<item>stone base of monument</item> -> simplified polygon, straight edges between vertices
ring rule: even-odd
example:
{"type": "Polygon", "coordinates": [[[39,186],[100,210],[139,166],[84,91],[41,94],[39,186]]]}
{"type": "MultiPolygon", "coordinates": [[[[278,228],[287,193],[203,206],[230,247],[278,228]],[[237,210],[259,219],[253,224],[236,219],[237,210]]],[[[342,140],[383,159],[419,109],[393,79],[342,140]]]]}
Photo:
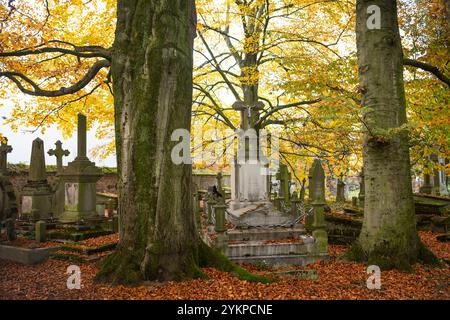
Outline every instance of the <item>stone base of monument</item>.
{"type": "Polygon", "coordinates": [[[305,265],[316,262],[318,260],[328,260],[328,254],[321,244],[317,242],[313,236],[307,234],[305,228],[299,221],[299,217],[294,216],[289,213],[279,211],[269,201],[247,202],[230,201],[228,204],[227,217],[228,222],[234,225],[236,228],[227,230],[226,234],[228,238],[228,245],[224,253],[233,261],[239,263],[244,263],[257,264],[261,263],[273,266],[294,265],[305,265]]]}
{"type": "Polygon", "coordinates": [[[0,245],[0,259],[2,259],[20,263],[30,265],[39,263],[47,259],[51,254],[59,249],[59,247],[41,248],[32,248],[34,249],[12,246],[4,245],[0,245]]]}
{"type": "MultiPolygon", "coordinates": [[[[239,263],[249,263],[254,264],[263,263],[274,267],[288,265],[299,265],[301,266],[316,262],[318,260],[328,260],[328,254],[321,251],[313,237],[309,235],[300,235],[296,241],[292,242],[283,242],[283,240],[277,240],[270,242],[266,240],[253,240],[240,242],[234,241],[229,241],[226,255],[233,261],[239,263]]],[[[274,231],[275,235],[278,232],[274,231]]]]}
{"type": "Polygon", "coordinates": [[[53,193],[50,187],[46,181],[39,182],[29,182],[23,189],[21,193],[21,211],[20,220],[30,220],[35,221],[43,219],[47,219],[51,217],[52,213],[52,201],[53,193]]]}
{"type": "Polygon", "coordinates": [[[64,211],[58,219],[60,221],[58,222],[70,224],[71,223],[79,224],[83,225],[88,222],[95,222],[97,221],[99,216],[96,212],[90,211],[83,212],[81,211],[64,211]]]}
{"type": "Polygon", "coordinates": [[[298,225],[288,228],[279,227],[277,228],[268,228],[260,229],[262,228],[246,229],[232,229],[227,231],[229,241],[254,241],[263,240],[268,241],[272,240],[293,239],[299,239],[303,236],[306,235],[306,231],[303,225],[298,225]]]}
{"type": "Polygon", "coordinates": [[[274,226],[285,225],[292,221],[290,217],[276,209],[270,201],[243,202],[239,201],[230,201],[228,204],[229,207],[228,212],[228,219],[239,228],[252,227],[274,226]]]}

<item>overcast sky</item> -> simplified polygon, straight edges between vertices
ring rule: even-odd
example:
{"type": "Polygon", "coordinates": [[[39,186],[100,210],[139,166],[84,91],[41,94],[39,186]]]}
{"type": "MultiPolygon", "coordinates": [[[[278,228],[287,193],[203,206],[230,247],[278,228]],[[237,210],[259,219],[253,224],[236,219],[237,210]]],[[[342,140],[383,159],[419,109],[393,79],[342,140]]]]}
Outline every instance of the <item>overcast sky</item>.
{"type": "MultiPolygon", "coordinates": [[[[17,132],[13,132],[10,127],[4,124],[4,119],[0,117],[0,132],[8,138],[8,144],[12,146],[13,150],[12,152],[8,154],[8,162],[13,164],[22,163],[30,164],[31,151],[32,141],[38,137],[44,141],[44,146],[46,151],[55,147],[54,143],[58,140],[61,140],[63,144],[63,148],[69,150],[71,154],[67,157],[64,157],[64,165],[66,165],[68,161],[72,161],[76,156],[77,151],[76,136],[76,132],[68,139],[63,139],[62,133],[57,130],[56,126],[53,126],[45,131],[45,135],[39,131],[35,133],[28,132],[27,130],[31,130],[35,128],[23,128],[17,132]]],[[[89,150],[104,143],[104,141],[96,139],[95,134],[95,127],[89,131],[87,135],[88,155],[91,161],[95,161],[98,166],[116,167],[116,163],[115,156],[110,156],[104,160],[100,159],[95,159],[90,156],[89,150]]],[[[0,116],[8,118],[12,107],[8,102],[2,99],[1,104],[0,116]]],[[[45,157],[46,164],[51,165],[56,165],[56,158],[53,156],[49,156],[46,152],[45,157]]]]}

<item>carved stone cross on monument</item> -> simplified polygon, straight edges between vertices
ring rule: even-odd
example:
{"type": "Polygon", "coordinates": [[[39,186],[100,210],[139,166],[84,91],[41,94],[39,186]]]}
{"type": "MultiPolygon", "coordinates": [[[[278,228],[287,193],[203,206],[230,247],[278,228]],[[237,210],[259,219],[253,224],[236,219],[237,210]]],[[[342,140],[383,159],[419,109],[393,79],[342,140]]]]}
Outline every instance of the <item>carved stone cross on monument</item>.
{"type": "Polygon", "coordinates": [[[49,149],[47,153],[51,156],[55,156],[57,160],[57,173],[61,173],[62,172],[63,164],[63,156],[67,156],[70,154],[69,150],[64,150],[62,147],[62,142],[58,140],[55,144],[56,145],[55,149],[49,149]]]}
{"type": "Polygon", "coordinates": [[[241,129],[247,130],[245,129],[253,128],[253,124],[251,120],[253,115],[252,112],[255,111],[263,110],[264,106],[263,102],[258,101],[253,105],[247,105],[243,102],[241,101],[236,101],[232,106],[233,109],[241,112],[241,129]]]}
{"type": "Polygon", "coordinates": [[[7,143],[8,140],[5,137],[5,142],[2,142],[0,146],[0,174],[6,175],[7,173],[7,154],[12,152],[13,148],[9,145],[7,143]]]}

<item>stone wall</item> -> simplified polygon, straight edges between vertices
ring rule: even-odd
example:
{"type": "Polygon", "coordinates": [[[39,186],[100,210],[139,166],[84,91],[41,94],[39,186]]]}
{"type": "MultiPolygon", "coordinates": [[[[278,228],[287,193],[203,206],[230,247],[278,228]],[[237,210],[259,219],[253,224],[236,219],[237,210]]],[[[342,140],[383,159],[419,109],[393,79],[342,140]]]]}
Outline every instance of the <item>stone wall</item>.
{"type": "MultiPolygon", "coordinates": [[[[117,175],[114,173],[105,173],[102,177],[97,183],[97,192],[108,193],[117,193],[116,185],[117,179],[117,175]]],[[[25,185],[27,181],[28,175],[28,171],[21,171],[17,172],[10,172],[10,180],[14,187],[17,196],[25,185]]],[[[193,176],[193,182],[195,183],[199,190],[207,190],[208,186],[213,186],[216,182],[216,176],[212,174],[201,175],[195,174],[193,176]]],[[[56,183],[56,172],[47,172],[47,179],[50,185],[54,187],[56,183]]],[[[230,187],[230,175],[224,175],[223,178],[224,187],[230,187]]]]}

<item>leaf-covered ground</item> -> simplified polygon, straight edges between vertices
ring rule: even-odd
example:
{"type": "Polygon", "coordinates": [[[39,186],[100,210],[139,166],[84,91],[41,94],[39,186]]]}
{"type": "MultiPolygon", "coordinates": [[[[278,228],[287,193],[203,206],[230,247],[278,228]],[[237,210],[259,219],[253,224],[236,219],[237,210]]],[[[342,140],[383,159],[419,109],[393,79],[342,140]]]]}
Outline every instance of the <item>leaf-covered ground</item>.
{"type": "MultiPolygon", "coordinates": [[[[335,258],[345,251],[345,246],[330,246],[331,260],[296,269],[316,270],[320,280],[302,280],[287,276],[281,277],[279,282],[270,284],[251,283],[240,280],[230,274],[211,269],[203,269],[209,276],[208,280],[192,280],[180,282],[156,283],[146,283],[142,286],[130,288],[122,287],[111,287],[105,284],[94,284],[92,280],[99,268],[98,264],[80,264],[82,281],[80,290],[68,290],[66,284],[68,276],[66,271],[71,262],[51,259],[37,266],[26,266],[0,260],[0,299],[446,299],[450,299],[450,269],[433,269],[420,265],[416,265],[413,273],[403,273],[396,271],[383,271],[381,277],[382,286],[380,290],[369,290],[366,286],[367,275],[366,268],[363,264],[343,262],[335,258]]],[[[450,244],[438,242],[435,238],[437,234],[429,232],[420,232],[421,238],[439,257],[448,258],[450,254],[450,244]]],[[[101,245],[115,240],[114,235],[84,242],[85,245],[101,245]]],[[[273,275],[270,270],[259,270],[253,266],[244,266],[254,273],[273,275]]]]}

